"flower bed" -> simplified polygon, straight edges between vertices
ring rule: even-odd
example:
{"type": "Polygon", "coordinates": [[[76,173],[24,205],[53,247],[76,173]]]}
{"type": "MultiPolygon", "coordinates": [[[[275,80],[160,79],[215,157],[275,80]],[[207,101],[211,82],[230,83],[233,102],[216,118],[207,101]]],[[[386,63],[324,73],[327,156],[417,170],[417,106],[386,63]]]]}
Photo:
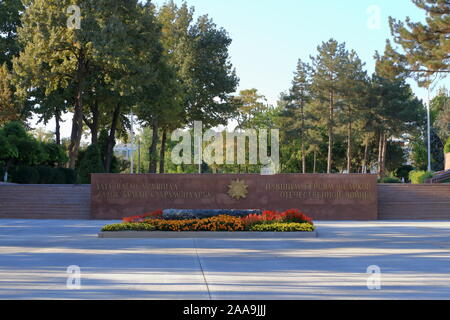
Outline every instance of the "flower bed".
{"type": "Polygon", "coordinates": [[[202,219],[172,220],[168,220],[162,219],[162,211],[160,210],[144,215],[124,218],[123,223],[110,225],[105,226],[101,231],[106,232],[129,231],[155,231],[178,232],[196,232],[200,231],[219,232],[241,232],[245,231],[254,232],[315,232],[315,227],[312,219],[305,214],[296,209],[292,209],[284,212],[268,211],[264,211],[261,215],[253,214],[243,217],[237,217],[225,215],[202,219]]]}

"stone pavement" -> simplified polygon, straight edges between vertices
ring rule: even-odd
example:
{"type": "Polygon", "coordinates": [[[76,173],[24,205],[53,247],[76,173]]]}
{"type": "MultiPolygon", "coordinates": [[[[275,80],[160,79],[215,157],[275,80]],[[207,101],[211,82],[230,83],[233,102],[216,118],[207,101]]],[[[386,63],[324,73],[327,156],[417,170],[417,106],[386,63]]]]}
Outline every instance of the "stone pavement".
{"type": "Polygon", "coordinates": [[[319,238],[294,240],[240,239],[98,239],[97,234],[101,227],[112,221],[15,220],[0,220],[0,299],[450,299],[450,222],[318,222],[319,238]],[[368,290],[367,285],[367,268],[372,265],[381,267],[381,290],[368,290]],[[81,272],[81,289],[67,289],[67,268],[72,265],[80,266],[81,272]]]}

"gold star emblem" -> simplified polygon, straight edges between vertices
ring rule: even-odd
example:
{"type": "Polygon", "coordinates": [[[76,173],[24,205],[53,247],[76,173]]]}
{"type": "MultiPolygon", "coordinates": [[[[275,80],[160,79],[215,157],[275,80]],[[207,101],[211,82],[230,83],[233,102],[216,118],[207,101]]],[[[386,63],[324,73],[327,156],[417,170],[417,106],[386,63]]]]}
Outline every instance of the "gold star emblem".
{"type": "Polygon", "coordinates": [[[248,189],[248,185],[246,185],[245,181],[241,180],[235,180],[231,182],[231,184],[227,187],[229,188],[228,195],[232,198],[236,200],[242,199],[246,198],[248,192],[247,187],[248,189]]]}

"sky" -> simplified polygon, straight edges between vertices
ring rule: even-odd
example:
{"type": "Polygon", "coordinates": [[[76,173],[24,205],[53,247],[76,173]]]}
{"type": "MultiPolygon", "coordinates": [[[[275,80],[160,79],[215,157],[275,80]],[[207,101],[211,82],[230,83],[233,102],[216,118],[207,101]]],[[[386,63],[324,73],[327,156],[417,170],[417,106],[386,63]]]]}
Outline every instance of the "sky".
{"type": "MultiPolygon", "coordinates": [[[[366,64],[366,69],[370,75],[374,70],[374,54],[377,50],[382,54],[387,39],[391,37],[388,20],[389,16],[403,20],[408,16],[414,21],[423,21],[425,17],[424,11],[416,7],[411,0],[187,0],[187,5],[196,7],[196,15],[208,14],[219,27],[223,27],[229,34],[233,41],[230,48],[230,57],[240,80],[239,90],[255,88],[266,97],[269,103],[275,104],[281,92],[289,90],[298,59],[309,62],[309,57],[316,54],[318,45],[332,38],[340,42],[345,42],[347,49],[354,49],[366,64]]],[[[426,99],[427,95],[426,90],[418,88],[412,80],[411,84],[418,98],[426,99]]],[[[70,121],[66,121],[62,130],[63,136],[70,136],[70,121]]],[[[437,88],[444,85],[450,88],[450,78],[438,82],[437,88]]],[[[166,0],[153,0],[155,4],[162,5],[166,0]]],[[[52,122],[46,129],[54,130],[52,122]]],[[[183,0],[175,0],[176,4],[182,4],[183,0]]]]}

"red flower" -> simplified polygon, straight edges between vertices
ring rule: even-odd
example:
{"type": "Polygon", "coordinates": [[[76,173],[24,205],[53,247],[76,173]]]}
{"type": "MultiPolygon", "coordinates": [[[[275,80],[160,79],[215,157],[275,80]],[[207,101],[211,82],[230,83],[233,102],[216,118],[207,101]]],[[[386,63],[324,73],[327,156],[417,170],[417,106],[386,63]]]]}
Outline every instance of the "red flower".
{"type": "Polygon", "coordinates": [[[128,223],[136,223],[143,222],[148,219],[158,219],[162,218],[163,214],[163,211],[161,210],[156,210],[156,211],[139,216],[137,216],[127,217],[123,218],[123,222],[128,223]]]}

